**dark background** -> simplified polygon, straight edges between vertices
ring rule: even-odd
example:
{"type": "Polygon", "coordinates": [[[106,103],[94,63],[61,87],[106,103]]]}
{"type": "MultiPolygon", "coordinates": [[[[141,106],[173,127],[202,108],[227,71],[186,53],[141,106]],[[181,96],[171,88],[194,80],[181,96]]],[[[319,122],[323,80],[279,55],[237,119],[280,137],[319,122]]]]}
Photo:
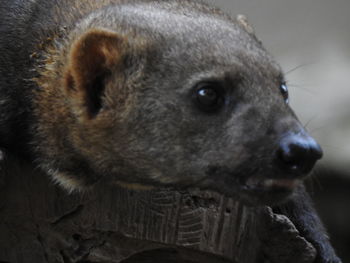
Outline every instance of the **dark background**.
{"type": "Polygon", "coordinates": [[[329,232],[333,244],[344,262],[350,262],[350,86],[349,82],[350,70],[350,1],[346,0],[242,0],[215,0],[210,3],[223,8],[232,15],[245,14],[269,52],[273,54],[286,73],[290,91],[291,105],[303,123],[309,131],[321,144],[325,152],[324,159],[319,163],[309,181],[308,185],[318,210],[329,232]]]}

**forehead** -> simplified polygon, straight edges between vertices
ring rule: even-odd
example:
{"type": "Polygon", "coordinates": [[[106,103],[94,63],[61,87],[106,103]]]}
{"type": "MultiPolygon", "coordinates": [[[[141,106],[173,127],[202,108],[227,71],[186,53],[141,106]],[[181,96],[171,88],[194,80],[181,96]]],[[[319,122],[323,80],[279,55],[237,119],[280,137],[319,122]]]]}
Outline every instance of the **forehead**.
{"type": "Polygon", "coordinates": [[[137,30],[138,35],[146,34],[147,39],[153,39],[153,41],[162,51],[163,56],[169,59],[169,62],[179,63],[179,60],[186,61],[195,65],[199,68],[218,67],[225,67],[229,68],[240,66],[245,68],[249,71],[266,71],[275,75],[280,75],[280,68],[266,51],[255,37],[248,33],[240,26],[225,16],[217,13],[213,13],[205,7],[197,4],[183,5],[176,5],[177,2],[164,2],[161,4],[156,2],[144,4],[138,4],[137,7],[131,5],[122,6],[120,11],[129,28],[133,28],[137,30]]]}
{"type": "Polygon", "coordinates": [[[127,5],[122,7],[120,11],[130,27],[139,29],[141,34],[147,34],[147,37],[153,36],[155,41],[160,41],[168,47],[177,49],[177,54],[186,53],[191,56],[199,55],[204,58],[208,57],[220,59],[221,63],[229,63],[234,60],[239,60],[240,55],[250,56],[252,60],[258,59],[260,63],[272,64],[271,66],[276,66],[272,58],[263,48],[257,39],[247,32],[230,18],[217,12],[208,7],[193,3],[183,2],[188,4],[179,4],[175,1],[164,2],[160,3],[158,2],[139,4],[137,6],[127,5]]]}
{"type": "Polygon", "coordinates": [[[109,28],[126,36],[132,42],[135,37],[136,48],[140,47],[137,43],[151,47],[144,53],[148,58],[153,55],[149,62],[153,68],[164,74],[163,70],[169,71],[165,73],[175,73],[180,77],[186,77],[203,72],[222,73],[234,73],[238,71],[243,74],[254,76],[255,80],[267,80],[273,78],[281,78],[282,74],[279,66],[266,51],[254,35],[248,33],[234,20],[216,10],[193,1],[182,0],[178,1],[148,1],[143,2],[131,2],[113,6],[109,6],[92,14],[83,22],[82,26],[109,28]],[[167,69],[163,66],[167,64],[167,69]]]}

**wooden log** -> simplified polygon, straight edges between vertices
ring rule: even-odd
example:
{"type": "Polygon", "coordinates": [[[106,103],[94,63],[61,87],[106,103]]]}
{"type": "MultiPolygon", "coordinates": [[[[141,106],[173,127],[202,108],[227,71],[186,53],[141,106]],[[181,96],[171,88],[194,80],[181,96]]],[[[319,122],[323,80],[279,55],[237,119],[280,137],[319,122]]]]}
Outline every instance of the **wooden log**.
{"type": "Polygon", "coordinates": [[[26,163],[8,159],[2,163],[0,177],[0,263],[32,263],[50,262],[54,263],[141,262],[229,262],[246,263],[269,262],[289,262],[312,263],[315,255],[313,247],[301,237],[291,222],[282,216],[273,214],[271,209],[247,207],[238,202],[215,193],[203,192],[196,190],[180,192],[167,189],[147,191],[133,191],[111,186],[100,186],[88,192],[69,194],[51,182],[48,176],[26,163]]]}

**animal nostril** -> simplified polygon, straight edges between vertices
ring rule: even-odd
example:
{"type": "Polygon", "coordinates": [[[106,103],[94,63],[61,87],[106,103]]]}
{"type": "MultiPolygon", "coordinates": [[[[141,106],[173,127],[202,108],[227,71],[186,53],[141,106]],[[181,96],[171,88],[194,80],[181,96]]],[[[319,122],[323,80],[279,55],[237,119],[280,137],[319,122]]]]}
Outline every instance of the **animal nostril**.
{"type": "Polygon", "coordinates": [[[321,148],[314,139],[309,136],[292,135],[285,137],[281,140],[279,148],[277,153],[277,157],[281,164],[283,168],[300,174],[306,174],[310,172],[314,166],[317,161],[321,158],[323,154],[321,148]]]}

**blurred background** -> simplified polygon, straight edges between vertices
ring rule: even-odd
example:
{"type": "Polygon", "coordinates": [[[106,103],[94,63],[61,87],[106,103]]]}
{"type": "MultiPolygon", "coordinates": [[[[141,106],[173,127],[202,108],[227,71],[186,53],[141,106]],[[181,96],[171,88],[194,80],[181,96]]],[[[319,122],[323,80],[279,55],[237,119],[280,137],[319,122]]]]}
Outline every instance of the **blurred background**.
{"type": "Polygon", "coordinates": [[[319,163],[308,184],[318,210],[329,232],[333,245],[344,262],[350,262],[350,81],[350,0],[344,0],[229,0],[206,0],[222,8],[232,15],[245,14],[268,51],[273,54],[284,70],[288,81],[290,96],[290,104],[302,122],[323,147],[325,155],[323,161],[319,163]]]}

